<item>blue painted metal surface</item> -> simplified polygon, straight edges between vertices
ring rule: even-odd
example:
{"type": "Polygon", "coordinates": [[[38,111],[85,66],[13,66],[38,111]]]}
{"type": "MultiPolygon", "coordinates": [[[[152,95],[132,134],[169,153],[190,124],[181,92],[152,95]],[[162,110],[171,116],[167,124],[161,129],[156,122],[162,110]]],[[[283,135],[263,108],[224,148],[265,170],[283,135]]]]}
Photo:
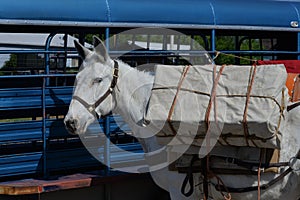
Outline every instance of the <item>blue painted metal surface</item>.
{"type": "Polygon", "coordinates": [[[44,26],[51,22],[55,21],[52,25],[64,24],[64,22],[74,22],[117,23],[140,23],[161,25],[168,24],[182,24],[232,26],[250,26],[281,27],[290,28],[292,21],[300,21],[299,16],[300,2],[265,0],[250,0],[246,1],[230,0],[203,0],[199,1],[193,0],[168,0],[162,1],[156,0],[148,1],[128,0],[130,1],[116,0],[49,0],[45,1],[35,0],[2,0],[0,3],[0,19],[1,23],[10,23],[10,20],[21,20],[26,24],[32,20],[43,21],[44,26]]]}
{"type": "MultiPolygon", "coordinates": [[[[101,163],[93,157],[89,155],[86,149],[82,148],[74,148],[70,149],[60,150],[47,151],[47,168],[43,168],[43,152],[37,152],[17,154],[13,154],[4,156],[0,156],[0,178],[2,179],[7,177],[19,175],[34,174],[41,174],[45,170],[49,172],[65,170],[69,170],[68,171],[81,168],[81,169],[94,167],[92,168],[98,167],[98,169],[101,169],[101,163]]],[[[143,153],[142,148],[140,144],[134,143],[123,145],[116,145],[121,149],[112,146],[110,150],[111,154],[111,164],[128,163],[143,160],[143,153]],[[130,152],[134,152],[134,154],[124,154],[123,151],[121,155],[120,149],[124,150],[130,152]]],[[[102,148],[98,148],[98,155],[100,159],[106,151],[102,148]]]]}
{"type": "Polygon", "coordinates": [[[299,21],[299,16],[297,11],[300,7],[300,3],[295,2],[273,1],[263,1],[259,0],[249,1],[236,1],[232,0],[226,1],[220,1],[212,4],[215,12],[216,24],[225,25],[234,25],[257,26],[262,26],[285,27],[291,27],[291,21],[299,21]]]}
{"type": "MultiPolygon", "coordinates": [[[[60,171],[64,172],[74,170],[94,168],[100,169],[103,168],[102,164],[88,153],[89,152],[81,145],[80,139],[76,136],[68,134],[64,126],[62,118],[50,119],[46,115],[52,113],[52,115],[65,115],[71,100],[73,90],[73,86],[45,86],[45,80],[49,78],[60,77],[74,77],[74,75],[58,74],[50,74],[46,75],[30,75],[8,76],[0,76],[0,79],[4,80],[9,78],[19,80],[23,79],[27,80],[38,79],[43,79],[41,87],[19,88],[6,88],[0,89],[0,118],[4,120],[0,124],[0,143],[1,147],[0,156],[0,180],[9,177],[14,177],[20,175],[35,175],[40,174],[46,177],[50,173],[60,171]],[[21,116],[25,119],[10,122],[5,120],[19,118],[21,116]],[[51,143],[52,148],[48,148],[51,143]]],[[[104,156],[109,158],[112,163],[135,161],[142,158],[142,149],[139,144],[133,142],[119,146],[120,148],[138,153],[120,157],[118,150],[108,145],[98,150],[99,154],[98,157],[104,156]]],[[[125,124],[120,116],[110,116],[105,119],[105,124],[103,119],[99,120],[100,127],[103,132],[110,131],[105,134],[125,134],[131,132],[130,128],[125,124]]]]}
{"type": "MultiPolygon", "coordinates": [[[[105,140],[104,149],[104,162],[105,162],[107,166],[106,167],[106,173],[109,174],[111,165],[110,150],[110,130],[110,121],[108,117],[106,117],[104,121],[104,131],[106,136],[105,140]]],[[[106,44],[105,44],[107,48],[108,54],[110,50],[109,47],[110,46],[109,43],[110,32],[109,28],[106,28],[105,33],[106,44]]],[[[110,11],[108,10],[108,20],[111,21],[110,11]]],[[[109,7],[107,8],[110,9],[109,7]]]]}
{"type": "Polygon", "coordinates": [[[2,0],[0,4],[0,19],[10,19],[33,20],[42,20],[65,21],[100,21],[104,20],[107,21],[107,9],[106,4],[104,0],[63,0],[65,1],[57,0],[49,0],[45,1],[33,0],[26,0],[22,1],[16,0],[2,0]]]}

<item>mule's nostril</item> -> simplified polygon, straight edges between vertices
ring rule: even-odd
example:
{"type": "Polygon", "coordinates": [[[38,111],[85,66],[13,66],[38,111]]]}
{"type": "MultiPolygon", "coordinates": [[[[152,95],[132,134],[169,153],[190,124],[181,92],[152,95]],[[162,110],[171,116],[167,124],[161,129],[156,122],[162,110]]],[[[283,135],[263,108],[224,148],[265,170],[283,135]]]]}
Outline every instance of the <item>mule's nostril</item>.
{"type": "Polygon", "coordinates": [[[67,119],[65,123],[68,130],[73,133],[76,131],[77,124],[77,120],[76,119],[72,119],[72,118],[68,120],[67,119]]]}

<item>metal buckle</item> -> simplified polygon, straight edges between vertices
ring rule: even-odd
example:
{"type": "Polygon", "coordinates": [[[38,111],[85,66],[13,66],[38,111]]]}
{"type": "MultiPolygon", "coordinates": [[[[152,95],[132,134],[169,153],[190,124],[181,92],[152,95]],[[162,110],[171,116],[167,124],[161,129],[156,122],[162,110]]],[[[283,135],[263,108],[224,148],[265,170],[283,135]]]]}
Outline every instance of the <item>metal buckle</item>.
{"type": "Polygon", "coordinates": [[[93,106],[89,106],[88,108],[89,112],[93,112],[94,111],[94,107],[93,106]]]}
{"type": "Polygon", "coordinates": [[[264,173],[265,169],[265,168],[254,167],[253,166],[251,170],[255,172],[258,172],[259,168],[261,173],[264,173]]]}
{"type": "Polygon", "coordinates": [[[289,167],[293,169],[295,171],[300,171],[300,159],[296,157],[292,157],[289,161],[289,167]]]}
{"type": "Polygon", "coordinates": [[[226,157],[226,158],[225,162],[229,164],[235,164],[235,158],[226,157]]]}

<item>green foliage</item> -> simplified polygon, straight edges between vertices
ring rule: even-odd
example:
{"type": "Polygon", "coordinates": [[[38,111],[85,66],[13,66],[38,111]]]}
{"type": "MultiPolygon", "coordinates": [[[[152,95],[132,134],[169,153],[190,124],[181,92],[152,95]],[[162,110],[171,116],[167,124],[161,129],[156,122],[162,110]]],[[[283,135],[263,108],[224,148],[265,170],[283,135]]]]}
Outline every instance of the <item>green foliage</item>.
{"type": "Polygon", "coordinates": [[[17,55],[15,54],[11,54],[10,57],[10,59],[4,63],[3,67],[0,69],[13,68],[17,67],[17,55]]]}
{"type": "Polygon", "coordinates": [[[87,34],[85,37],[85,42],[91,44],[93,44],[93,34],[87,34]]]}
{"type": "Polygon", "coordinates": [[[93,36],[97,36],[99,38],[103,41],[105,40],[104,34],[87,34],[85,37],[85,42],[91,44],[93,44],[93,36]]]}
{"type": "MultiPolygon", "coordinates": [[[[232,36],[219,36],[217,37],[216,38],[216,47],[217,51],[223,51],[234,50],[235,48],[235,38],[232,36]]],[[[216,64],[222,65],[224,64],[228,65],[230,64],[234,64],[235,62],[235,58],[230,56],[224,55],[218,55],[218,56],[215,60],[216,64]]]]}

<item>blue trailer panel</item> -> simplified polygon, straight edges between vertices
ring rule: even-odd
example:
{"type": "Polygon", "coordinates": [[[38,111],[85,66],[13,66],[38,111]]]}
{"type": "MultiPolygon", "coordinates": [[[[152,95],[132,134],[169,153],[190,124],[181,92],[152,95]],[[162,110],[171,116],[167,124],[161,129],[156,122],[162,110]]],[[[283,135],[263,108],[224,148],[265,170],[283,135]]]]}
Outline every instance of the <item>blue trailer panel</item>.
{"type": "Polygon", "coordinates": [[[69,25],[78,25],[78,23],[97,23],[93,26],[103,26],[103,23],[111,23],[110,25],[121,23],[126,23],[133,26],[142,23],[145,27],[146,25],[165,26],[192,25],[199,26],[231,26],[266,27],[297,28],[293,22],[299,23],[299,18],[300,2],[266,0],[246,1],[242,1],[230,0],[226,1],[220,0],[201,0],[203,1],[188,0],[184,1],[180,0],[172,0],[160,1],[158,0],[148,1],[128,0],[130,1],[116,0],[63,0],[65,1],[55,0],[42,1],[36,0],[26,0],[22,1],[14,0],[2,0],[0,3],[0,24],[10,24],[21,23],[26,25],[35,24],[56,26],[69,25]]]}

